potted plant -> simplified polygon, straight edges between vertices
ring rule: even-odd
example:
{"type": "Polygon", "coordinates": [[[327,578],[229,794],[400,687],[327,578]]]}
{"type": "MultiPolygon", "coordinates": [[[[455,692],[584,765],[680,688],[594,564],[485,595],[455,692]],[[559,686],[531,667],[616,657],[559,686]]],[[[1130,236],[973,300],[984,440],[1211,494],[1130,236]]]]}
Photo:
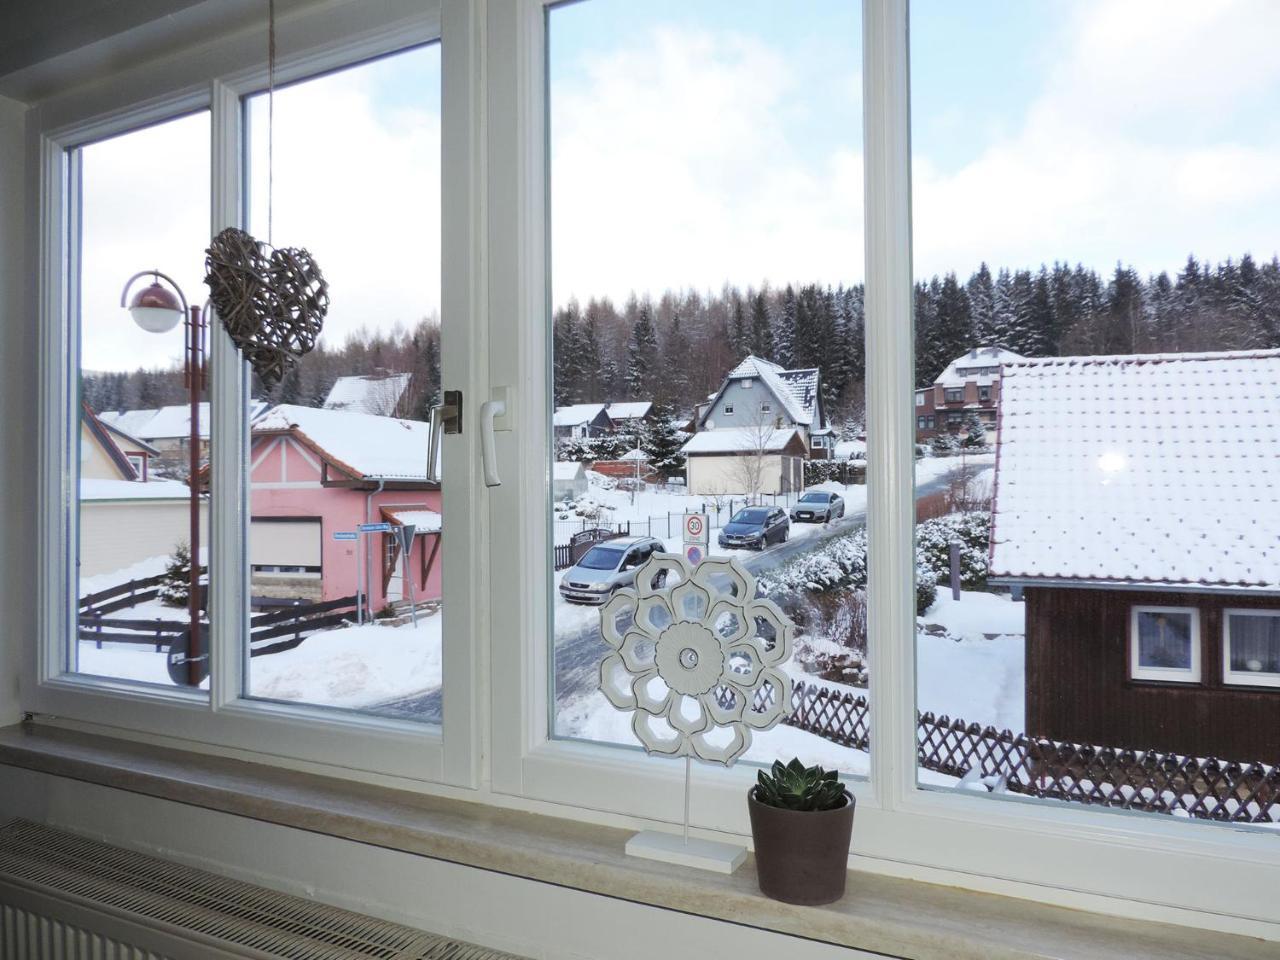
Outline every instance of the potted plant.
{"type": "Polygon", "coordinates": [[[775,760],[770,771],[759,771],[757,784],[747,793],[759,887],[764,894],[779,901],[807,905],[827,904],[840,898],[844,893],[855,801],[834,772],[815,766],[806,768],[797,758],[786,764],[775,760]]]}

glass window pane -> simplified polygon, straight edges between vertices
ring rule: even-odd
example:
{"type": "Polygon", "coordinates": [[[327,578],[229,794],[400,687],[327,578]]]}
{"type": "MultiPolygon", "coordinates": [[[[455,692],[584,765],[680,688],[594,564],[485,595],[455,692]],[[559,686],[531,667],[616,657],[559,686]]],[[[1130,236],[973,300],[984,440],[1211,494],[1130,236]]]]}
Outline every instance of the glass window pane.
{"type": "MultiPolygon", "coordinates": [[[[70,205],[80,218],[70,320],[79,342],[78,416],[69,453],[77,476],[78,641],[68,649],[67,668],[73,672],[166,685],[207,686],[208,490],[200,475],[207,465],[210,422],[206,382],[188,376],[191,327],[168,280],[141,276],[128,289],[128,302],[145,295],[140,312],[121,309],[121,293],[130,277],[141,270],[158,270],[171,277],[192,308],[204,303],[203,265],[209,225],[210,167],[210,116],[204,111],[73,149],[69,155],[70,205]],[[194,593],[190,557],[194,539],[198,561],[194,593]],[[193,619],[203,625],[191,645],[193,619]]],[[[197,334],[205,317],[197,312],[197,334]]]]}
{"type": "Polygon", "coordinates": [[[1274,682],[1280,675],[1280,613],[1252,613],[1235,612],[1229,613],[1228,633],[1229,639],[1228,666],[1231,671],[1245,675],[1246,680],[1251,675],[1274,682]]]}
{"type": "Polygon", "coordinates": [[[268,168],[268,96],[248,97],[250,231],[260,239],[310,250],[329,284],[330,307],[319,343],[275,385],[254,381],[251,413],[249,555],[252,607],[246,695],[438,724],[442,716],[442,484],[428,477],[429,413],[440,397],[441,174],[440,46],[433,43],[276,90],[274,109],[274,177],[268,168]]]}
{"type": "MultiPolygon", "coordinates": [[[[789,673],[807,709],[772,731],[756,735],[746,760],[800,757],[859,774],[868,770],[867,659],[865,624],[865,470],[862,245],[860,2],[853,0],[658,2],[597,1],[553,7],[549,14],[554,480],[552,496],[554,649],[552,731],[555,736],[637,746],[630,712],[615,709],[599,690],[599,664],[610,650],[601,637],[601,603],[636,579],[625,558],[628,546],[683,553],[686,514],[704,514],[707,538],[698,555],[736,558],[757,577],[759,589],[801,625],[789,673]],[[832,492],[833,501],[797,503],[806,487],[832,492]]],[[[682,693],[679,709],[694,719],[744,707],[726,687],[701,706],[682,693]]],[[[654,632],[706,611],[689,599],[685,606],[652,612],[654,632]]],[[[635,670],[654,663],[653,641],[645,640],[634,649],[635,670]]],[[[774,688],[765,680],[751,709],[764,709],[774,688]]],[[[742,626],[723,616],[713,627],[730,637],[742,626]]],[[[730,668],[752,674],[750,665],[726,656],[730,668]]]]}
{"type": "Polygon", "coordinates": [[[1138,611],[1137,616],[1138,640],[1138,667],[1184,670],[1192,669],[1192,645],[1193,615],[1189,613],[1179,613],[1160,611],[1138,611]]]}
{"type": "Polygon", "coordinates": [[[1084,804],[1116,805],[1151,814],[1238,821],[1276,820],[1280,810],[1236,803],[1260,787],[1255,781],[1191,777],[1173,788],[1107,757],[1166,755],[1178,764],[1215,758],[1245,767],[1280,756],[1275,691],[1241,690],[1232,665],[1270,662],[1263,629],[1242,619],[1240,650],[1227,652],[1228,610],[1276,593],[1276,484],[1280,482],[1280,426],[1261,400],[1280,394],[1280,179],[1280,128],[1265,107],[1280,95],[1280,64],[1266,38],[1280,29],[1280,6],[1257,4],[1247,14],[1212,3],[1163,18],[1137,0],[1007,4],[993,0],[911,0],[910,19],[918,588],[921,598],[917,660],[921,784],[1084,804]]]}

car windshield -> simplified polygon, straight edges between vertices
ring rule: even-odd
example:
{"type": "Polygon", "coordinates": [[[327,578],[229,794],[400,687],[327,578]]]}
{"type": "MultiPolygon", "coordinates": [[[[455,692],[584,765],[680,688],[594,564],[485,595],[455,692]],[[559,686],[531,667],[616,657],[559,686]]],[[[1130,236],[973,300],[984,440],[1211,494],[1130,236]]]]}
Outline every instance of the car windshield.
{"type": "Polygon", "coordinates": [[[576,566],[588,569],[601,570],[612,570],[617,568],[625,553],[625,548],[596,546],[589,551],[577,562],[576,566]]]}
{"type": "Polygon", "coordinates": [[[824,493],[808,493],[801,497],[800,503],[824,503],[828,501],[828,495],[824,493]]]}
{"type": "Polygon", "coordinates": [[[740,511],[732,517],[731,522],[733,523],[756,524],[761,523],[765,520],[768,513],[767,509],[763,508],[747,508],[740,511]]]}

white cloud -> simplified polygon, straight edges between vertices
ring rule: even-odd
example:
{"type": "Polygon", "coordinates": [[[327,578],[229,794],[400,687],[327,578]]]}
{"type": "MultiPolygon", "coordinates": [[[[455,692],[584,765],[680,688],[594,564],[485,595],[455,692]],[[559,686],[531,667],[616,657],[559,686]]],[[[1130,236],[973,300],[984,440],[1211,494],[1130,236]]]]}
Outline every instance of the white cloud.
{"type": "MultiPolygon", "coordinates": [[[[1266,111],[1251,119],[1249,105],[1273,102],[1280,76],[1280,59],[1274,56],[1274,38],[1280,34],[1280,5],[1263,0],[1219,2],[1102,2],[1077,3],[1074,16],[1052,26],[1064,37],[1045,78],[1028,77],[1038,89],[1021,125],[957,169],[945,168],[939,158],[916,156],[913,163],[916,273],[971,269],[979,262],[1028,267],[1060,257],[1106,270],[1119,259],[1145,270],[1176,269],[1190,252],[1216,260],[1249,252],[1268,258],[1277,251],[1276,226],[1280,209],[1280,136],[1266,111]]],[[[939,109],[945,91],[921,93],[926,109],[939,109]]]]}
{"type": "Polygon", "coordinates": [[[847,110],[852,135],[824,137],[821,146],[795,140],[787,118],[797,110],[825,112],[838,124],[849,85],[832,76],[831,104],[824,102],[825,91],[803,88],[783,52],[753,38],[731,33],[680,32],[660,28],[609,54],[586,61],[583,77],[552,90],[552,189],[553,285],[555,302],[603,294],[622,299],[631,291],[658,292],[671,288],[717,289],[726,281],[742,284],[802,280],[849,281],[863,273],[861,156],[830,144],[860,140],[860,117],[847,110]]]}

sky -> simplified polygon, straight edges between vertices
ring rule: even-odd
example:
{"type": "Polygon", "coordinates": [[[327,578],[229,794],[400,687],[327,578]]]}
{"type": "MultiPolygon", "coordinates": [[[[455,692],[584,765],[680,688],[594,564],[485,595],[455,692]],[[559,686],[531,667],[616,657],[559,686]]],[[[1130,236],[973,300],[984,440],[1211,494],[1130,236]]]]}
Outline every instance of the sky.
{"type": "MultiPolygon", "coordinates": [[[[1280,33],[1280,3],[1267,0],[913,0],[911,20],[914,256],[916,273],[971,272],[981,261],[1016,268],[1064,259],[1108,272],[1118,259],[1147,272],[1179,269],[1189,252],[1206,259],[1274,256],[1280,244],[1280,63],[1272,42],[1280,33]]],[[[860,5],[854,0],[587,0],[554,8],[549,14],[552,300],[755,284],[860,282],[863,274],[860,5]]],[[[276,103],[275,241],[309,247],[330,281],[333,305],[325,337],[337,342],[359,327],[411,323],[438,310],[440,278],[439,47],[431,46],[277,91],[276,103]]],[[[88,369],[128,368],[178,357],[179,339],[134,334],[118,307],[119,287],[130,272],[153,265],[178,277],[190,297],[203,300],[202,253],[208,235],[208,114],[201,114],[84,148],[84,366],[88,369]]],[[[250,106],[252,229],[265,239],[265,110],[250,106]]]]}

